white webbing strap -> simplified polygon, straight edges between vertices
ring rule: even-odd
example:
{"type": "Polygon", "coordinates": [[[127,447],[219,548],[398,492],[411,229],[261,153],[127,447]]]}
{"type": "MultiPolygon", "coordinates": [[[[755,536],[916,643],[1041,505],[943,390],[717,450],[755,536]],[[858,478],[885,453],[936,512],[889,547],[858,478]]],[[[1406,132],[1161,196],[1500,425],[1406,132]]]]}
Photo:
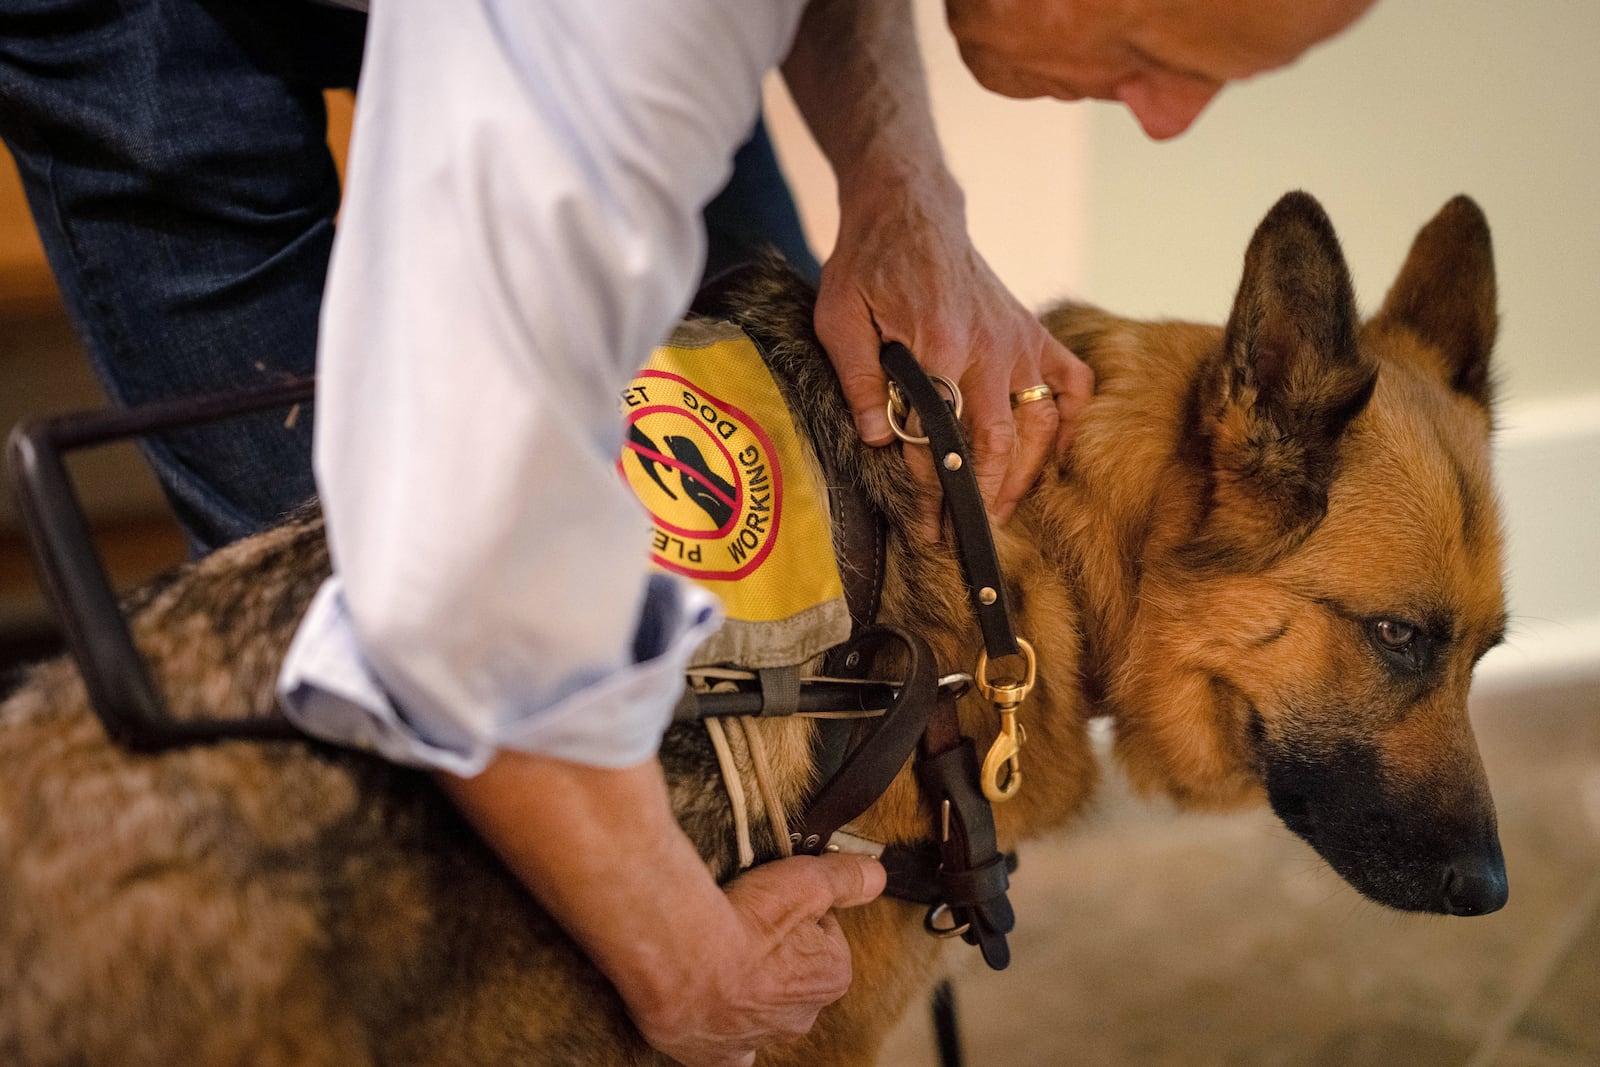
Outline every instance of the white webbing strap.
{"type": "MultiPolygon", "coordinates": [[[[793,854],[785,809],[774,784],[769,755],[756,716],[739,716],[732,720],[738,729],[755,778],[758,800],[767,817],[779,854],[785,858],[793,854]]],[[[737,756],[730,742],[728,729],[718,717],[708,717],[704,721],[715,752],[733,814],[739,869],[744,870],[754,866],[755,858],[750,830],[749,807],[744,779],[737,756]]]]}

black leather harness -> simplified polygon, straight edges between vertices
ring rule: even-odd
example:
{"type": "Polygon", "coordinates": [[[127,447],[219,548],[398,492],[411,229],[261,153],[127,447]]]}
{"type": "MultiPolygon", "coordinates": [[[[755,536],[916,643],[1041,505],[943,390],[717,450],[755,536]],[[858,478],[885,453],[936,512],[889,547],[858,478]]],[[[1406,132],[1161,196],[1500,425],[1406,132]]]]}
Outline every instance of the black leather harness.
{"type": "MultiPolygon", "coordinates": [[[[990,968],[1004,969],[1010,958],[1006,937],[1015,923],[1007,893],[1016,858],[998,852],[992,809],[982,787],[979,762],[972,740],[961,733],[956,704],[966,684],[940,684],[932,651],[921,637],[898,627],[877,625],[887,547],[885,519],[848,480],[825,468],[841,574],[854,626],[850,639],[828,652],[824,673],[834,679],[868,678],[881,652],[894,647],[901,665],[899,681],[853,687],[813,681],[801,685],[798,696],[780,702],[803,711],[886,707],[852,747],[856,724],[848,719],[817,719],[813,757],[820,784],[791,828],[790,842],[795,853],[818,854],[829,848],[831,837],[873,805],[913,755],[918,786],[934,820],[930,839],[915,843],[886,843],[880,856],[888,872],[887,895],[928,906],[927,929],[938,936],[959,936],[978,947],[990,968]]],[[[1018,653],[998,560],[960,423],[950,404],[904,346],[892,343],[882,349],[883,368],[917,416],[935,457],[963,573],[990,659],[1018,653]]],[[[743,692],[687,694],[680,716],[767,713],[768,702],[757,688],[743,692]]]]}

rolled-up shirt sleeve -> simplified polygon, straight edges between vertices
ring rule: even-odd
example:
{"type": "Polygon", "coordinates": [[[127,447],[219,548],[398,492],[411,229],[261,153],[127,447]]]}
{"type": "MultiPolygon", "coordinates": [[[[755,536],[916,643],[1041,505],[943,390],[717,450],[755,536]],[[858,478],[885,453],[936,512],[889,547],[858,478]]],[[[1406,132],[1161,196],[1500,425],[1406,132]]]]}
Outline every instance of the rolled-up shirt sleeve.
{"type": "Polygon", "coordinates": [[[335,572],[302,622],[279,681],[288,715],[308,731],[404,762],[475,774],[501,748],[530,750],[594,765],[627,766],[650,756],[668,720],[686,656],[719,621],[712,596],[647,567],[648,520],[614,470],[621,439],[616,396],[686,305],[704,252],[698,211],[727,178],[730,156],[758,114],[761,77],[784,53],[801,10],[799,0],[557,3],[526,0],[380,0],[372,10],[345,201],[325,298],[319,354],[316,464],[335,572]]]}

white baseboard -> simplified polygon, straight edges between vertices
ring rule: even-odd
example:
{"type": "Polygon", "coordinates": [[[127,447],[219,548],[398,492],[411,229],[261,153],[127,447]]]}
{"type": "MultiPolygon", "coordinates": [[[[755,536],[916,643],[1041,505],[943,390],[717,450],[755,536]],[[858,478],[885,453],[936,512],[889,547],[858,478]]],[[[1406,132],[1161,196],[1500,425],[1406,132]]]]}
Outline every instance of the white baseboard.
{"type": "Polygon", "coordinates": [[[1491,652],[1480,664],[1474,676],[1474,693],[1507,692],[1592,678],[1600,693],[1600,617],[1566,623],[1519,621],[1514,620],[1505,644],[1491,652]]]}
{"type": "Polygon", "coordinates": [[[1513,688],[1593,674],[1600,680],[1600,392],[1507,407],[1502,410],[1495,445],[1495,463],[1506,528],[1508,596],[1512,618],[1506,645],[1487,656],[1477,672],[1478,683],[1485,688],[1513,688]]]}

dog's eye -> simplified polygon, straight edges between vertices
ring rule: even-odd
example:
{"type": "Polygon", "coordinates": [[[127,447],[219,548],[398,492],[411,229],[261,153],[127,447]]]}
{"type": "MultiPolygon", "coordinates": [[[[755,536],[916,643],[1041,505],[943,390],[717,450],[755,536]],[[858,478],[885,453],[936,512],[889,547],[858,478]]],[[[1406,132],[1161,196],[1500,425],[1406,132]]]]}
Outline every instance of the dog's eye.
{"type": "Polygon", "coordinates": [[[1387,648],[1394,651],[1401,651],[1414,642],[1416,635],[1416,628],[1409,623],[1391,619],[1380,619],[1374,625],[1374,632],[1380,643],[1387,648]]]}
{"type": "Polygon", "coordinates": [[[1380,618],[1371,621],[1368,626],[1369,638],[1377,649],[1390,664],[1407,672],[1422,672],[1428,667],[1431,659],[1431,647],[1426,635],[1414,624],[1395,618],[1380,618]]]}

